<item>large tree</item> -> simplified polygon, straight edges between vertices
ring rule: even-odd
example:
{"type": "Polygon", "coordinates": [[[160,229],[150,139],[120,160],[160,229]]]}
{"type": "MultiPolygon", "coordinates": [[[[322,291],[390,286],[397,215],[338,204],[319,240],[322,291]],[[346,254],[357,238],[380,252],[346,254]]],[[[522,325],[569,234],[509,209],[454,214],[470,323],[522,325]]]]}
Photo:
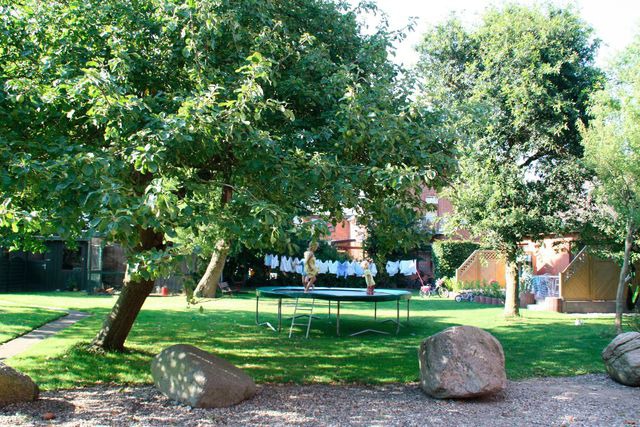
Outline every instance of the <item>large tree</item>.
{"type": "Polygon", "coordinates": [[[593,118],[582,132],[586,163],[596,172],[593,195],[600,208],[595,211],[603,214],[592,217],[600,232],[618,242],[619,248],[609,247],[610,255],[617,255],[621,252],[622,265],[620,273],[617,292],[615,325],[618,333],[622,333],[622,314],[625,306],[624,291],[631,276],[630,271],[633,260],[632,255],[640,253],[637,244],[638,234],[640,230],[640,104],[640,35],[617,59],[610,70],[606,88],[593,96],[593,105],[591,111],[593,118]]]}
{"type": "Polygon", "coordinates": [[[285,247],[297,217],[314,214],[338,221],[346,208],[389,217],[389,200],[399,210],[415,213],[417,188],[423,183],[426,169],[439,170],[446,161],[447,148],[424,132],[430,113],[408,106],[409,92],[397,86],[398,69],[386,59],[395,34],[383,28],[368,37],[361,34],[357,13],[329,0],[251,0],[219,1],[130,0],[0,1],[0,233],[3,247],[37,249],[40,236],[56,234],[68,239],[97,233],[126,247],[128,264],[124,288],[93,344],[106,349],[122,349],[126,338],[156,278],[170,270],[174,258],[198,243],[213,256],[205,281],[214,285],[229,249],[234,245],[251,248],[285,247]]]}
{"type": "Polygon", "coordinates": [[[429,31],[419,47],[420,58],[419,69],[424,79],[422,102],[448,112],[447,126],[451,135],[459,141],[459,171],[452,181],[448,194],[456,210],[450,224],[468,229],[486,245],[501,251],[507,262],[505,315],[517,315],[518,273],[517,260],[520,242],[526,237],[537,238],[540,234],[559,231],[563,225],[558,214],[566,210],[570,194],[580,192],[584,176],[575,161],[583,154],[576,122],[589,120],[586,111],[588,96],[598,87],[601,76],[593,64],[597,43],[592,38],[592,30],[571,10],[552,7],[529,7],[510,5],[500,9],[492,8],[484,14],[481,24],[472,30],[465,28],[455,17],[429,31]]]}

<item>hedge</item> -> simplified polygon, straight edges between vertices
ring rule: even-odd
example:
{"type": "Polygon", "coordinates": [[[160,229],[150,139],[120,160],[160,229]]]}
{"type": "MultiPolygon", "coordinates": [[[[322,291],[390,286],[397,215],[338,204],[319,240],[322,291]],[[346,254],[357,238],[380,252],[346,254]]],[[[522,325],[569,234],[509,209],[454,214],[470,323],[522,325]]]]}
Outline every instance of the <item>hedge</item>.
{"type": "Polygon", "coordinates": [[[479,248],[479,244],[469,241],[464,241],[444,240],[442,241],[437,241],[432,244],[432,248],[434,268],[434,273],[436,278],[451,277],[455,277],[456,270],[475,250],[479,248]]]}

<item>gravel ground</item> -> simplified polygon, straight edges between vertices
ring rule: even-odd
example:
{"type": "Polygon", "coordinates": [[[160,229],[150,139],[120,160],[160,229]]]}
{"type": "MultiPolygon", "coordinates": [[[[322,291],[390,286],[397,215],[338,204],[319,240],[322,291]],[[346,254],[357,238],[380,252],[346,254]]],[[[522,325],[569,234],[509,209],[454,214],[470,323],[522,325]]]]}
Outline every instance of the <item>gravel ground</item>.
{"type": "Polygon", "coordinates": [[[436,400],[425,396],[416,384],[374,386],[292,385],[261,385],[255,398],[230,408],[208,410],[191,408],[169,400],[150,386],[125,388],[106,386],[43,393],[39,401],[28,404],[11,405],[0,410],[0,425],[62,425],[66,426],[149,425],[159,426],[174,425],[187,426],[220,425],[282,426],[287,425],[316,426],[421,426],[425,425],[468,426],[524,426],[539,425],[640,426],[640,389],[622,386],[609,379],[606,375],[595,374],[565,378],[548,378],[509,382],[507,390],[502,394],[486,400],[466,401],[436,400]],[[52,421],[44,421],[43,417],[48,411],[56,416],[52,421]]]}

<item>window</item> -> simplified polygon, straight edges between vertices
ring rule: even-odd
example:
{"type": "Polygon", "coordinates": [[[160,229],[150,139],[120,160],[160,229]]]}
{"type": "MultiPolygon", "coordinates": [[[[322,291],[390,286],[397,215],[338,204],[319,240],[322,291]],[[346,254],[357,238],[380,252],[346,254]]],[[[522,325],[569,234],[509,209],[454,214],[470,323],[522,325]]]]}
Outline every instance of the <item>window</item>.
{"type": "Polygon", "coordinates": [[[425,203],[432,204],[438,204],[438,197],[436,196],[426,196],[425,199],[425,203]]]}
{"type": "Polygon", "coordinates": [[[82,261],[81,252],[80,248],[74,249],[64,248],[62,266],[62,270],[72,270],[78,268],[78,269],[82,267],[82,261]]]}

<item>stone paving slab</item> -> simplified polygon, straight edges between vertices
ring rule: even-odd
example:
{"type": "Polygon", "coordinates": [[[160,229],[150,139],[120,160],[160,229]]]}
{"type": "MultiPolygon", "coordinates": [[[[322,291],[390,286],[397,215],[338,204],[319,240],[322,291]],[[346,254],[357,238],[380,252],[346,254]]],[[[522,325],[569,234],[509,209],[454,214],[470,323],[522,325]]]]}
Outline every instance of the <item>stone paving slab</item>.
{"type": "Polygon", "coordinates": [[[19,354],[25,351],[32,346],[43,340],[52,336],[62,330],[91,315],[90,314],[76,311],[69,311],[67,315],[48,323],[43,326],[17,338],[0,345],[0,361],[4,360],[19,354]]]}

